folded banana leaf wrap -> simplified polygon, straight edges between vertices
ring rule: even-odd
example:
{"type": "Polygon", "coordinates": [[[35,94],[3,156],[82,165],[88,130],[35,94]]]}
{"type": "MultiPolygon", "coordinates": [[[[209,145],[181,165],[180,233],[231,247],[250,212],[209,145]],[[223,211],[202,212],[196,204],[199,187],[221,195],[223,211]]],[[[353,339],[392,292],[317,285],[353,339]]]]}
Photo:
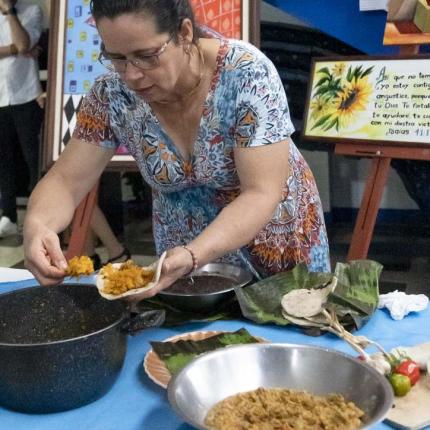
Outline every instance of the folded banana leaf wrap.
{"type": "Polygon", "coordinates": [[[196,357],[201,354],[231,345],[255,343],[260,341],[251,335],[246,329],[242,328],[234,332],[225,332],[200,340],[180,340],[173,342],[159,342],[151,341],[150,343],[154,351],[164,363],[171,374],[173,375],[177,373],[191,361],[196,357]]]}
{"type": "Polygon", "coordinates": [[[322,307],[329,312],[335,312],[341,324],[348,330],[358,329],[368,321],[377,308],[379,293],[379,279],[383,266],[374,260],[355,260],[348,263],[337,263],[334,273],[323,273],[309,272],[305,263],[300,263],[291,271],[279,273],[243,288],[236,288],[235,291],[243,316],[257,323],[274,323],[280,325],[294,324],[313,331],[312,335],[329,324],[321,314],[306,318],[294,316],[289,317],[285,312],[281,304],[283,297],[293,290],[308,290],[328,288],[335,285],[334,289],[329,293],[322,307]]]}

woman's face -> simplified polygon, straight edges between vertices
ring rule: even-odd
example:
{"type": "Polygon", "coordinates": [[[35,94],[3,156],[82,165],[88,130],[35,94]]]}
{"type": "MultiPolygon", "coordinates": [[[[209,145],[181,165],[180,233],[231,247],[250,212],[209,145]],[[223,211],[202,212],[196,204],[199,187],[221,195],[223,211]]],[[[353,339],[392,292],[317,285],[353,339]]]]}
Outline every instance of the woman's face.
{"type": "Polygon", "coordinates": [[[164,100],[174,93],[178,79],[188,61],[182,45],[177,45],[168,33],[158,33],[156,25],[152,18],[148,18],[141,14],[124,14],[113,19],[103,18],[98,20],[97,27],[104,44],[106,55],[113,59],[138,59],[164,50],[158,57],[158,67],[146,70],[140,69],[133,64],[129,62],[124,71],[120,73],[121,78],[126,82],[127,86],[148,102],[154,102],[164,100]]]}

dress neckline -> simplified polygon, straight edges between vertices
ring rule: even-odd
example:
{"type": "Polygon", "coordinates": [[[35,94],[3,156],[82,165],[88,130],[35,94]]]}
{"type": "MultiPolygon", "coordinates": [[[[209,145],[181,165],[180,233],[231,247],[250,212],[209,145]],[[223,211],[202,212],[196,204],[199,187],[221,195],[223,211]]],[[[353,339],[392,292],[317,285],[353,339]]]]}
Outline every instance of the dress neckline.
{"type": "Polygon", "coordinates": [[[160,131],[165,138],[169,148],[182,163],[187,164],[189,169],[195,157],[196,148],[199,141],[202,128],[203,127],[207,116],[210,110],[220,77],[222,69],[224,65],[226,54],[228,50],[229,44],[227,39],[218,39],[220,42],[215,62],[215,67],[211,77],[209,88],[208,92],[203,103],[203,110],[198,125],[197,132],[189,158],[184,158],[172,139],[163,126],[149,104],[147,104],[151,118],[156,123],[160,130],[160,131]]]}

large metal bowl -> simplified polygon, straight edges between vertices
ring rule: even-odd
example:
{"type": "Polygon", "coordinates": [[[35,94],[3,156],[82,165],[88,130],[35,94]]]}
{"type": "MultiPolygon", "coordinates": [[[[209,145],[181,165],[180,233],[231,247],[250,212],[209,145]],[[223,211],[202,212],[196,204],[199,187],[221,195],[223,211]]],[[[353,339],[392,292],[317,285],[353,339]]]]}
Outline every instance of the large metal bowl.
{"type": "MultiPolygon", "coordinates": [[[[234,297],[234,287],[230,286],[226,288],[221,288],[215,292],[198,294],[194,293],[181,293],[169,292],[168,289],[160,292],[159,295],[163,301],[180,310],[194,312],[202,312],[215,309],[223,303],[234,297]]],[[[213,275],[219,276],[234,281],[236,287],[241,287],[247,285],[252,279],[252,274],[243,268],[229,264],[223,263],[208,263],[192,273],[193,278],[202,277],[213,275]]]]}
{"type": "Polygon", "coordinates": [[[205,417],[211,407],[228,396],[262,387],[267,388],[287,388],[306,391],[316,395],[335,393],[341,394],[348,400],[352,401],[365,412],[364,424],[362,428],[367,428],[382,420],[393,404],[393,391],[386,378],[373,369],[354,358],[334,350],[312,346],[289,344],[253,344],[247,345],[233,346],[204,354],[194,360],[173,378],[168,385],[168,398],[171,405],[178,415],[186,422],[199,429],[206,429],[204,422],[205,417]]]}

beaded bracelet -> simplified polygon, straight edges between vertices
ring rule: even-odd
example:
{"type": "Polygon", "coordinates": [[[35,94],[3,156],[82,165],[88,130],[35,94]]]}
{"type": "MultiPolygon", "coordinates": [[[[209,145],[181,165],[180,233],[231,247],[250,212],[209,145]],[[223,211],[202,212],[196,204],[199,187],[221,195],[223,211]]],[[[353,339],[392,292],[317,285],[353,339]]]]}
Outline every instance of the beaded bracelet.
{"type": "Polygon", "coordinates": [[[183,248],[189,252],[192,258],[192,262],[193,264],[191,270],[185,275],[188,275],[193,272],[198,268],[198,262],[197,257],[196,257],[194,252],[191,248],[186,245],[182,245],[182,249],[183,248]]]}

